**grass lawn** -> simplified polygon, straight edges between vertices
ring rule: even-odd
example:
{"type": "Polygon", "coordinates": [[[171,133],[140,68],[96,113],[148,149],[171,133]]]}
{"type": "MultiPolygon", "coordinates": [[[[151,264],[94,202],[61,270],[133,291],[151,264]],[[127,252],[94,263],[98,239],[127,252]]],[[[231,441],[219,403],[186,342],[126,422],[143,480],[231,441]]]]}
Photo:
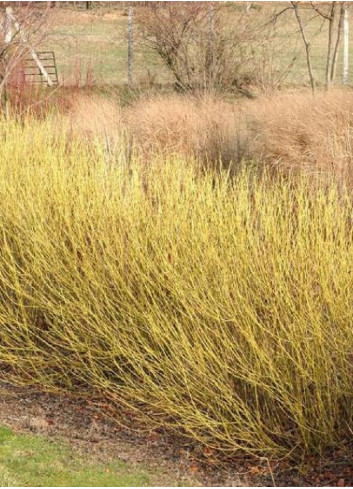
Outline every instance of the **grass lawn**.
{"type": "Polygon", "coordinates": [[[39,435],[16,434],[7,427],[0,427],[0,486],[4,487],[13,486],[65,486],[83,487],[88,486],[100,486],[107,487],[118,486],[123,487],[163,485],[181,485],[178,481],[170,480],[166,477],[162,480],[163,474],[156,474],[143,467],[139,467],[117,460],[104,463],[98,463],[94,461],[87,455],[78,455],[67,445],[60,443],[55,443],[39,435]]]}

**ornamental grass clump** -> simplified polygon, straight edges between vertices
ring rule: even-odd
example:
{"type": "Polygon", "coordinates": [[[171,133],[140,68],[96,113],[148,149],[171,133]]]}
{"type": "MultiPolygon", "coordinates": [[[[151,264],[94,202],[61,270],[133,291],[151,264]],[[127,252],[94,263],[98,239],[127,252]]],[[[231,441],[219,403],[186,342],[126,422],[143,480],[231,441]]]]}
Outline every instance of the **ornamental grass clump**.
{"type": "Polygon", "coordinates": [[[128,406],[139,416],[230,454],[239,449],[262,455],[306,454],[344,443],[353,430],[353,310],[353,245],[351,196],[333,186],[322,188],[312,187],[306,178],[276,177],[245,168],[230,178],[229,173],[200,170],[196,162],[156,155],[146,166],[133,154],[127,163],[124,149],[111,151],[97,140],[68,139],[64,130],[59,134],[51,121],[0,122],[0,372],[3,380],[53,389],[98,393],[123,406],[128,406]]]}

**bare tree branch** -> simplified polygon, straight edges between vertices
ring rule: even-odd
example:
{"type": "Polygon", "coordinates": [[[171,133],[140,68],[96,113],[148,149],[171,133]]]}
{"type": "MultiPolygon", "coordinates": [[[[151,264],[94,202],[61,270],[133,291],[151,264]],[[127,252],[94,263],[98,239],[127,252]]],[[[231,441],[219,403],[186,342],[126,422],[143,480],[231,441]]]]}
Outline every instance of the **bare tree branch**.
{"type": "Polygon", "coordinates": [[[321,11],[315,4],[314,2],[310,2],[311,7],[316,11],[319,15],[328,20],[331,18],[329,14],[326,14],[321,11]]]}

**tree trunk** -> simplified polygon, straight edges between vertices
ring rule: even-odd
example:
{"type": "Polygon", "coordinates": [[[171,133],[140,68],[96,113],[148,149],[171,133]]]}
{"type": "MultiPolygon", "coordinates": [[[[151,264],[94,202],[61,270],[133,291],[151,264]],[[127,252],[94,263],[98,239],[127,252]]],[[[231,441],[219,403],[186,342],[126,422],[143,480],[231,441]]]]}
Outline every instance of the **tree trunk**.
{"type": "Polygon", "coordinates": [[[337,63],[339,47],[341,42],[343,26],[344,17],[345,13],[345,7],[344,2],[341,2],[340,9],[340,13],[338,25],[337,29],[337,36],[334,50],[332,59],[331,72],[331,83],[333,83],[335,78],[337,63]]]}
{"type": "Polygon", "coordinates": [[[306,59],[312,92],[314,96],[316,87],[316,83],[313,71],[311,59],[311,47],[306,36],[303,25],[302,20],[300,16],[298,6],[298,2],[291,2],[293,7],[300,30],[305,47],[306,53],[306,59]]]}
{"type": "Polygon", "coordinates": [[[331,52],[332,54],[333,32],[335,16],[336,6],[334,2],[332,2],[332,4],[329,19],[328,17],[329,22],[328,43],[327,51],[326,72],[326,82],[325,89],[328,90],[330,86],[331,82],[332,57],[331,52]]]}

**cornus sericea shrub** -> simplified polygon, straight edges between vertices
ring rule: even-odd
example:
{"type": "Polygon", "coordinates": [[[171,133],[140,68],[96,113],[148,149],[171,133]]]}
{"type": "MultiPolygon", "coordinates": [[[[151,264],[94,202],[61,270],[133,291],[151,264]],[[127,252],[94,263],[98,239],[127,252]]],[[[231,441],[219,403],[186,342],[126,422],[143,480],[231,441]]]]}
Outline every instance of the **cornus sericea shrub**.
{"type": "Polygon", "coordinates": [[[230,453],[238,449],[274,456],[320,450],[344,442],[353,429],[353,310],[353,245],[351,196],[332,186],[321,190],[303,178],[258,177],[245,168],[230,179],[227,173],[198,171],[197,165],[177,158],[157,158],[144,166],[134,155],[128,165],[121,153],[109,151],[98,141],[69,140],[49,122],[0,123],[0,370],[2,379],[50,388],[91,390],[134,410],[137,415],[172,428],[192,438],[230,453]]]}

